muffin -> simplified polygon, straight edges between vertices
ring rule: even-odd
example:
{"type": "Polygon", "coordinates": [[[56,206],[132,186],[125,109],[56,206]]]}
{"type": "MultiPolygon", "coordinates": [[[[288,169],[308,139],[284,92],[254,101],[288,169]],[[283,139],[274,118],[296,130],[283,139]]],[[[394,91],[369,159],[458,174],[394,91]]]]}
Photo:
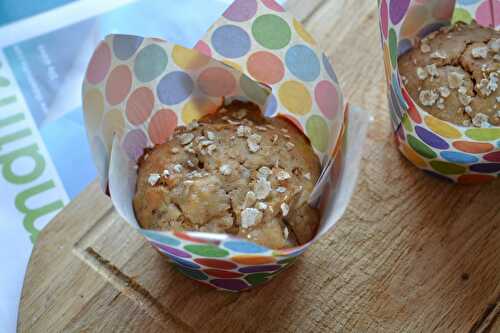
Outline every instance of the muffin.
{"type": "Polygon", "coordinates": [[[284,118],[265,118],[258,107],[252,103],[234,102],[216,112],[186,126],[177,127],[171,139],[165,143],[146,151],[139,161],[136,193],[133,202],[136,217],[143,228],[157,230],[194,231],[231,234],[274,249],[291,247],[306,243],[315,236],[319,222],[319,212],[308,205],[308,199],[320,174],[320,163],[308,140],[294,125],[284,118]]]}
{"type": "Polygon", "coordinates": [[[471,24],[459,23],[432,33],[416,43],[415,47],[400,57],[398,61],[401,77],[410,95],[424,110],[438,118],[461,126],[488,127],[500,125],[500,90],[498,86],[500,75],[500,32],[480,26],[473,21],[471,24]]]}

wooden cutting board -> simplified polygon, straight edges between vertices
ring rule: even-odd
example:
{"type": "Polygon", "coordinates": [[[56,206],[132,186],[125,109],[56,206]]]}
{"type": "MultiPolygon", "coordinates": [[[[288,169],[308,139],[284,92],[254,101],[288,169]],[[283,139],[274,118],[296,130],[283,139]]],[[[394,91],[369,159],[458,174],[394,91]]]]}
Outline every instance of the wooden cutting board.
{"type": "Polygon", "coordinates": [[[456,186],[428,176],[414,168],[395,149],[388,112],[375,1],[305,0],[288,1],[288,7],[306,26],[332,58],[345,94],[351,102],[373,113],[375,117],[363,155],[363,165],[357,189],[346,214],[333,231],[309,249],[293,267],[266,285],[252,291],[238,294],[218,292],[185,278],[123,221],[118,216],[94,182],[44,229],[34,250],[27,273],[21,301],[18,326],[19,332],[180,332],[184,331],[269,332],[286,331],[309,332],[335,331],[374,332],[500,332],[500,182],[484,186],[456,186]]]}

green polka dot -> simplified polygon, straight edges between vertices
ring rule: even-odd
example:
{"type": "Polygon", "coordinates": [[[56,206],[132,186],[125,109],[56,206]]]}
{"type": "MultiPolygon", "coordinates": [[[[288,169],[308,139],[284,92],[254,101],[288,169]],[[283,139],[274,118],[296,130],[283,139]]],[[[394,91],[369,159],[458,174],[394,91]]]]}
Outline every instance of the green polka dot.
{"type": "Polygon", "coordinates": [[[176,265],[176,269],[187,276],[194,279],[199,280],[207,280],[208,278],[208,276],[202,272],[201,271],[193,270],[178,266],[179,265],[176,265]]]}
{"type": "Polygon", "coordinates": [[[268,281],[268,277],[272,276],[272,274],[266,273],[257,273],[253,274],[250,274],[245,277],[245,280],[253,286],[258,285],[260,284],[268,281]]]}
{"type": "Polygon", "coordinates": [[[471,23],[473,18],[472,17],[468,11],[462,8],[456,8],[453,14],[452,23],[453,24],[457,22],[463,22],[469,24],[471,23]]]}
{"type": "Polygon", "coordinates": [[[321,152],[325,152],[327,148],[328,140],[328,133],[329,131],[328,126],[323,118],[317,115],[313,115],[307,120],[306,125],[306,132],[314,148],[321,152]]]}
{"type": "Polygon", "coordinates": [[[240,81],[240,86],[243,90],[248,98],[252,101],[257,104],[264,105],[270,93],[268,90],[262,87],[256,82],[249,79],[246,75],[242,75],[240,81]]]}
{"type": "Polygon", "coordinates": [[[191,253],[201,256],[208,257],[225,257],[229,255],[229,252],[216,246],[212,245],[187,245],[183,248],[191,253]]]}
{"type": "Polygon", "coordinates": [[[410,146],[419,154],[424,157],[431,159],[436,157],[437,155],[434,151],[421,141],[413,136],[408,134],[407,139],[407,140],[410,146]]]}
{"type": "Polygon", "coordinates": [[[404,127],[408,132],[413,133],[413,129],[410,121],[409,118],[408,114],[406,113],[403,118],[402,121],[404,127]]]}
{"type": "Polygon", "coordinates": [[[466,136],[472,139],[479,141],[490,141],[500,139],[500,128],[477,128],[475,129],[470,129],[465,132],[466,136]]]}
{"type": "Polygon", "coordinates": [[[393,67],[396,68],[397,64],[397,56],[398,52],[397,39],[395,30],[392,27],[389,32],[389,45],[391,62],[393,67]]]}
{"type": "Polygon", "coordinates": [[[453,175],[465,173],[466,169],[464,166],[462,166],[451,163],[439,161],[431,161],[430,164],[433,169],[438,172],[447,175],[453,175]]]}
{"type": "Polygon", "coordinates": [[[289,44],[291,37],[291,31],[287,22],[277,15],[267,14],[259,17],[253,22],[252,29],[252,33],[256,41],[265,48],[272,49],[281,49],[289,44]]]}
{"type": "Polygon", "coordinates": [[[142,82],[148,82],[156,78],[163,72],[167,65],[168,61],[167,55],[165,51],[158,45],[152,44],[142,49],[137,55],[135,59],[134,66],[134,72],[137,78],[142,82]]]}

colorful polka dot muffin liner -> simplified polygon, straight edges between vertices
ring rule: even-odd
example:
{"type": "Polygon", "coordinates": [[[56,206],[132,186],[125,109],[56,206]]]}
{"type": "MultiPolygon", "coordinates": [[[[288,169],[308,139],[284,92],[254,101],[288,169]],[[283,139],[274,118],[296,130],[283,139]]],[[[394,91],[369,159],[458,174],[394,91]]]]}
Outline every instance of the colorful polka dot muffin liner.
{"type": "Polygon", "coordinates": [[[283,270],[323,234],[330,230],[343,213],[350,199],[358,174],[361,151],[369,118],[367,113],[345,104],[333,69],[327,57],[320,51],[311,35],[276,2],[268,0],[236,0],[192,50],[157,39],[125,35],[110,35],[98,45],[89,63],[83,85],[83,106],[88,138],[102,188],[107,190],[118,213],[187,276],[219,289],[239,291],[261,284],[283,270]],[[218,110],[221,105],[235,99],[254,102],[270,117],[285,117],[296,125],[309,139],[322,164],[322,173],[309,202],[319,208],[322,216],[317,236],[310,242],[294,249],[274,250],[228,235],[194,232],[163,232],[142,229],[136,220],[132,204],[137,179],[137,161],[145,149],[168,140],[175,128],[218,110]]]}
{"type": "Polygon", "coordinates": [[[424,111],[410,96],[403,84],[398,69],[398,56],[411,48],[417,37],[421,38],[443,26],[447,26],[456,21],[464,21],[469,23],[474,19],[480,24],[491,27],[497,27],[500,23],[500,5],[492,0],[427,0],[379,0],[380,25],[386,75],[388,87],[388,96],[392,122],[395,130],[396,142],[401,153],[416,166],[432,174],[444,177],[463,184],[475,184],[489,182],[500,177],[500,127],[480,128],[464,127],[443,121],[424,111]]]}

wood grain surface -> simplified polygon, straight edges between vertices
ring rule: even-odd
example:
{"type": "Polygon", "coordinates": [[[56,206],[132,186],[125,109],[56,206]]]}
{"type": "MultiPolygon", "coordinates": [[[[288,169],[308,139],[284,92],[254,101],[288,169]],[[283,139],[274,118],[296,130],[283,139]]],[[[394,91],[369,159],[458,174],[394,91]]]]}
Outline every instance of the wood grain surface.
{"type": "Polygon", "coordinates": [[[362,169],[356,192],[345,215],[332,232],[311,247],[293,267],[266,285],[245,293],[232,294],[215,291],[189,280],[176,271],[114,212],[109,201],[94,183],[54,219],[41,234],[30,262],[22,296],[18,326],[19,332],[241,332],[500,332],[500,182],[482,186],[457,186],[429,176],[417,170],[396,151],[389,120],[375,0],[352,1],[292,0],[286,5],[306,26],[330,56],[339,77],[344,93],[351,102],[372,113],[375,119],[364,150],[362,169]]]}

